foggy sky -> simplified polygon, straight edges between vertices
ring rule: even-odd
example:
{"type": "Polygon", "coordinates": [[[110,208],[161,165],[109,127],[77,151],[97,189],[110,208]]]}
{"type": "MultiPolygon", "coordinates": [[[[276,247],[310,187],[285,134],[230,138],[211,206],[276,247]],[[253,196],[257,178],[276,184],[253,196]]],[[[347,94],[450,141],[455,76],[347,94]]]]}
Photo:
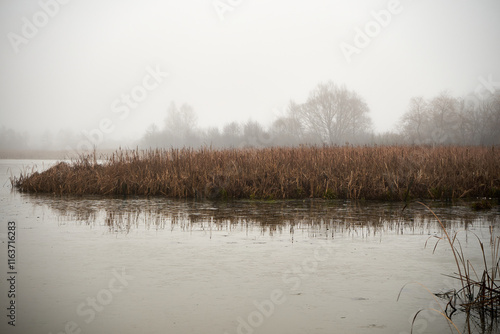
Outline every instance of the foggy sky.
{"type": "Polygon", "coordinates": [[[490,76],[500,86],[500,0],[347,1],[191,0],[184,1],[132,0],[83,1],[55,0],[0,0],[0,125],[20,131],[39,132],[68,128],[79,132],[99,128],[104,119],[108,138],[139,137],[152,122],[162,126],[169,102],[189,103],[197,113],[200,126],[222,125],[231,121],[256,120],[266,125],[282,114],[290,98],[302,104],[316,84],[330,80],[355,91],[367,101],[376,131],[392,130],[413,96],[431,97],[446,89],[453,95],[466,95],[490,76]],[[355,46],[356,32],[377,23],[374,14],[390,8],[396,9],[389,19],[383,15],[379,31],[373,31],[368,45],[358,49],[349,62],[341,50],[342,43],[355,46]],[[122,97],[133,92],[140,99],[125,102],[122,97]],[[37,21],[36,32],[28,28],[37,21]]]}

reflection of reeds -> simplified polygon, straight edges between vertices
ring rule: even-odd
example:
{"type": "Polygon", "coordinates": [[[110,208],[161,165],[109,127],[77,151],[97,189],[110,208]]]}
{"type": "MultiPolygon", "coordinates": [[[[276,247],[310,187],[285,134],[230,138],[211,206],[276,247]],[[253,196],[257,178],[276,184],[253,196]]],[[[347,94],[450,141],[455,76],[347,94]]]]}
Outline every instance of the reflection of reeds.
{"type": "Polygon", "coordinates": [[[407,200],[414,198],[432,198],[439,199],[498,196],[500,192],[500,176],[498,168],[500,164],[500,151],[490,148],[478,147],[300,147],[295,148],[239,149],[217,150],[205,148],[197,150],[189,149],[119,151],[101,158],[102,163],[98,164],[95,155],[83,156],[69,164],[62,162],[43,172],[22,173],[19,177],[12,179],[12,184],[22,191],[64,194],[135,195],[155,195],[176,198],[233,198],[268,199],[301,198],[407,200]]]}
{"type": "MultiPolygon", "coordinates": [[[[429,212],[419,207],[410,207],[401,213],[400,206],[392,203],[349,201],[314,199],[263,201],[240,200],[236,201],[201,201],[155,197],[149,198],[114,198],[98,196],[83,196],[73,195],[55,196],[51,194],[22,194],[23,199],[38,207],[49,207],[61,222],[75,222],[92,226],[107,226],[110,230],[122,232],[139,228],[166,229],[172,228],[184,230],[198,229],[201,224],[208,231],[207,222],[213,221],[212,227],[213,231],[225,226],[245,229],[249,226],[260,226],[266,231],[270,230],[270,225],[277,225],[276,230],[295,232],[296,238],[305,235],[314,238],[333,238],[345,236],[356,238],[373,238],[382,239],[387,235],[410,234],[431,235],[440,231],[440,225],[429,212]]],[[[438,209],[438,215],[445,218],[447,229],[469,229],[469,227],[494,226],[500,223],[500,217],[493,212],[475,212],[464,206],[450,208],[448,204],[438,209]]]]}

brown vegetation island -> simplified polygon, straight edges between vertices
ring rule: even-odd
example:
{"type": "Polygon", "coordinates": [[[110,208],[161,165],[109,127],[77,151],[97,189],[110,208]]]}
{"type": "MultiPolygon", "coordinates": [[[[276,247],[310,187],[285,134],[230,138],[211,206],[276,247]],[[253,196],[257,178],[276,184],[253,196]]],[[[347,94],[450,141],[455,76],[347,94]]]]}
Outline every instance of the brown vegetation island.
{"type": "Polygon", "coordinates": [[[174,198],[294,199],[305,198],[385,200],[399,201],[418,198],[435,199],[456,199],[461,198],[500,197],[500,149],[493,147],[422,146],[350,147],[327,146],[323,147],[280,147],[259,149],[251,148],[218,150],[209,148],[194,149],[121,150],[106,156],[98,157],[94,154],[85,155],[69,163],[61,162],[42,172],[26,172],[11,180],[13,185],[22,192],[66,194],[130,195],[163,196],[174,198]]]}

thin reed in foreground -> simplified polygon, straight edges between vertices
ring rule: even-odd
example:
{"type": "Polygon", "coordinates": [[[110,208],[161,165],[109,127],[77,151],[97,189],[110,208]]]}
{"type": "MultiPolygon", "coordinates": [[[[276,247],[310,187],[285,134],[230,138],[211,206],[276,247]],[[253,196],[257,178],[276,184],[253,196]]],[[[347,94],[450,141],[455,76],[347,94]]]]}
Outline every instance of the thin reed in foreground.
{"type": "MultiPolygon", "coordinates": [[[[458,238],[458,232],[450,234],[441,220],[427,205],[421,202],[416,202],[428,209],[434,216],[439,223],[444,234],[442,237],[434,236],[438,240],[434,247],[434,252],[441,240],[449,244],[457,270],[453,275],[446,275],[459,281],[461,288],[453,289],[443,293],[435,293],[433,297],[441,309],[421,309],[415,315],[412,322],[411,333],[413,333],[413,327],[420,312],[426,310],[438,313],[459,333],[458,329],[452,318],[456,312],[465,314],[465,333],[498,333],[500,322],[498,321],[500,314],[500,237],[493,235],[492,227],[490,227],[490,247],[489,252],[485,247],[483,242],[475,233],[466,231],[465,233],[472,233],[476,238],[480,247],[480,254],[483,262],[476,267],[465,255],[463,246],[458,238]],[[446,305],[442,306],[437,301],[435,296],[447,301],[446,305]],[[488,263],[487,258],[492,262],[488,263]]],[[[398,301],[400,297],[405,284],[398,295],[398,301]]],[[[430,292],[423,284],[417,283],[430,292]]]]}

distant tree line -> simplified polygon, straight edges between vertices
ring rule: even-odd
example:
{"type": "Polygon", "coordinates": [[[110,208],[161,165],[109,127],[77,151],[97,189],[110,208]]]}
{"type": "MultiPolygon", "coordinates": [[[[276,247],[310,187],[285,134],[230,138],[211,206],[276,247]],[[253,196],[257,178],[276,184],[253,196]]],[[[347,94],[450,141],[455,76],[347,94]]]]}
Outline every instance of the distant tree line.
{"type": "MultiPolygon", "coordinates": [[[[173,101],[167,109],[163,123],[150,125],[143,136],[135,144],[141,148],[158,147],[195,147],[210,146],[214,148],[227,148],[312,145],[398,145],[402,144],[415,145],[500,145],[500,91],[489,91],[485,94],[462,97],[455,97],[444,91],[433,98],[415,97],[410,99],[408,107],[394,130],[378,134],[374,133],[368,107],[363,98],[355,92],[331,82],[318,84],[310,93],[306,100],[300,103],[290,101],[285,111],[266,127],[256,121],[238,122],[230,122],[220,127],[205,127],[199,126],[196,113],[190,105],[182,104],[179,108],[173,101]]],[[[83,135],[64,129],[54,134],[48,131],[35,138],[27,133],[20,133],[2,126],[0,130],[0,150],[64,150],[70,147],[76,148],[83,135]]],[[[104,149],[131,144],[106,141],[104,149]]]]}
{"type": "Polygon", "coordinates": [[[29,148],[28,143],[28,137],[27,133],[20,134],[12,129],[7,128],[3,125],[0,129],[0,150],[25,150],[29,148]]]}
{"type": "Polygon", "coordinates": [[[338,86],[331,82],[324,84],[319,84],[310,94],[306,102],[299,104],[291,100],[284,116],[277,117],[267,129],[258,122],[249,120],[243,123],[231,122],[224,125],[220,131],[218,127],[210,127],[203,129],[197,128],[197,118],[192,107],[184,103],[179,109],[173,102],[169,106],[164,124],[161,130],[156,124],[150,125],[140,143],[140,147],[174,147],[189,146],[193,147],[210,146],[217,148],[226,147],[256,147],[279,146],[294,146],[302,144],[316,144],[339,145],[347,143],[360,144],[369,142],[372,137],[372,125],[367,104],[357,93],[349,90],[343,86],[338,86]]]}
{"type": "Polygon", "coordinates": [[[215,148],[234,147],[255,147],[313,145],[368,145],[372,144],[383,145],[405,144],[414,145],[500,145],[500,90],[481,98],[458,98],[444,92],[432,98],[415,97],[411,99],[407,110],[401,118],[395,130],[380,134],[374,134],[368,107],[364,99],[355,92],[331,82],[319,84],[309,95],[306,101],[300,104],[290,100],[284,115],[277,117],[268,128],[252,120],[243,123],[231,122],[226,124],[220,129],[216,127],[199,128],[193,108],[187,104],[182,104],[179,109],[172,101],[167,111],[167,115],[161,128],[154,124],[150,126],[138,145],[143,148],[156,147],[211,146],[215,148]]]}
{"type": "Polygon", "coordinates": [[[500,90],[484,99],[455,98],[447,93],[442,93],[434,98],[428,99],[417,97],[411,99],[408,110],[403,116],[400,123],[402,134],[406,142],[410,144],[447,144],[470,145],[500,145],[500,90]]]}

